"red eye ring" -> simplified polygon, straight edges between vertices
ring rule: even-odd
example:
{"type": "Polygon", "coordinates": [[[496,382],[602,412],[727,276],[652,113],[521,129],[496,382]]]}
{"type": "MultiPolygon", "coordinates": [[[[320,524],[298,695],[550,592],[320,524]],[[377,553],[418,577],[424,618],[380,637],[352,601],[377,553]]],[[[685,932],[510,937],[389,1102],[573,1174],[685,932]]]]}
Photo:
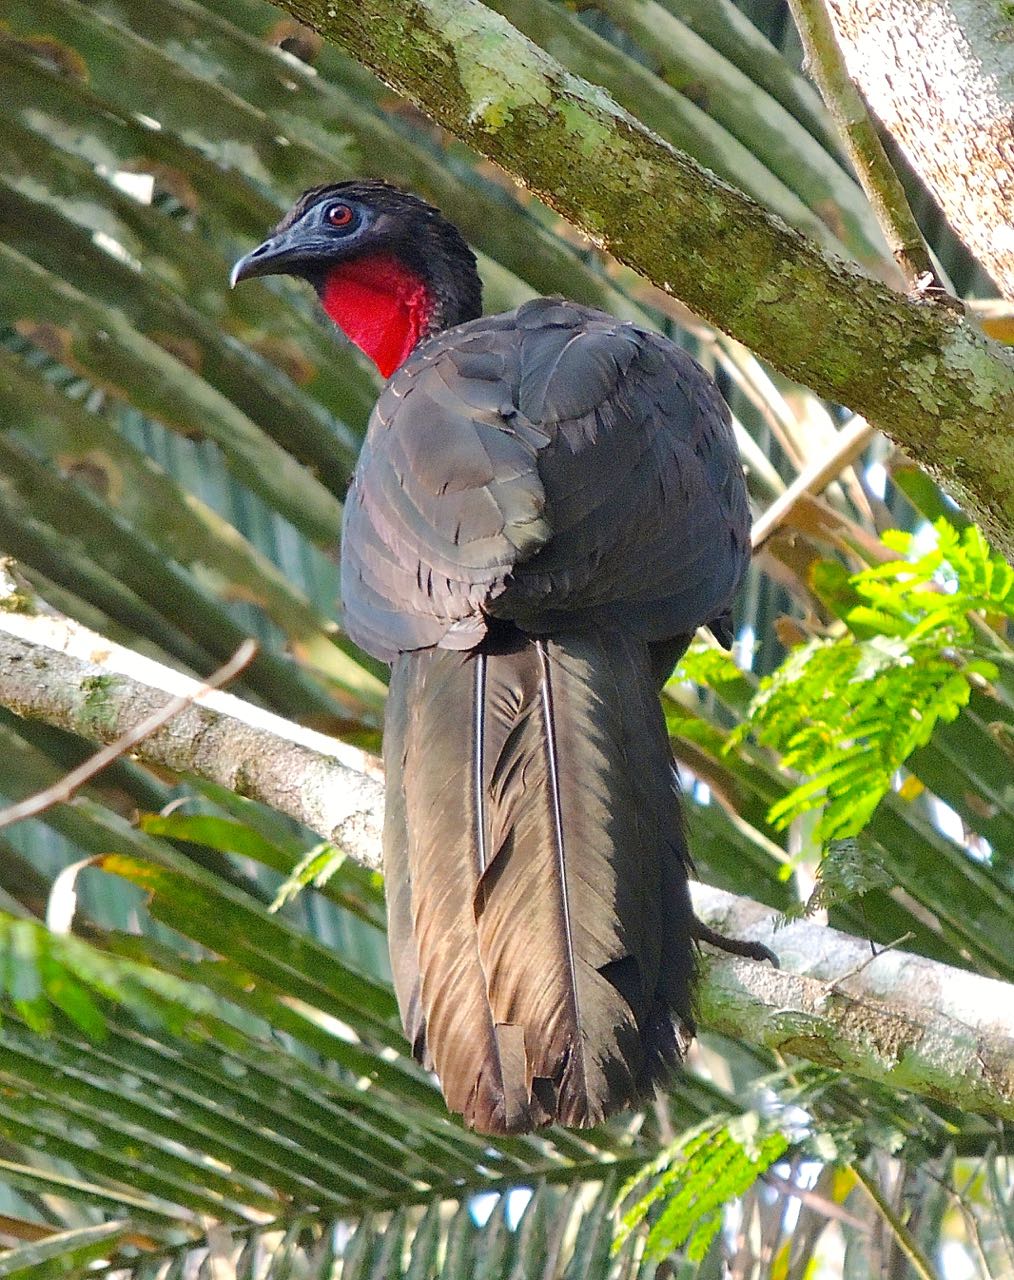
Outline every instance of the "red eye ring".
{"type": "Polygon", "coordinates": [[[353,211],[348,205],[342,204],[336,204],[331,206],[327,213],[327,220],[332,226],[339,227],[344,227],[349,225],[352,221],[354,216],[353,211]]]}

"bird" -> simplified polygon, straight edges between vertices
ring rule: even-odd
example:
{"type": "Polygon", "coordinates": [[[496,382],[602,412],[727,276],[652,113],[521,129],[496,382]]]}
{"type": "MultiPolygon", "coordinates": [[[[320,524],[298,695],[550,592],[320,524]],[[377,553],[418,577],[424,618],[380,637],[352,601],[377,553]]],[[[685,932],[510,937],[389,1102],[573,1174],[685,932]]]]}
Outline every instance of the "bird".
{"type": "Polygon", "coordinates": [[[732,604],[750,559],[750,509],[729,412],[713,380],[688,353],[662,335],[561,297],[535,298],[506,313],[484,316],[476,258],[454,223],[420,197],[379,179],[336,182],[306,191],[265,241],[235,264],[230,283],[280,273],[310,282],[328,316],[373,362],[386,382],[373,410],[344,508],[341,547],[342,625],[359,648],[392,666],[383,737],[386,792],[383,844],[391,969],[403,1026],[415,1057],[438,1077],[448,1107],[478,1132],[515,1135],[553,1124],[586,1128],[647,1099],[672,1076],[695,1032],[693,994],[700,939],[761,959],[765,949],[714,935],[693,913],[678,781],[658,692],[701,625],[729,648],[732,604]]]}

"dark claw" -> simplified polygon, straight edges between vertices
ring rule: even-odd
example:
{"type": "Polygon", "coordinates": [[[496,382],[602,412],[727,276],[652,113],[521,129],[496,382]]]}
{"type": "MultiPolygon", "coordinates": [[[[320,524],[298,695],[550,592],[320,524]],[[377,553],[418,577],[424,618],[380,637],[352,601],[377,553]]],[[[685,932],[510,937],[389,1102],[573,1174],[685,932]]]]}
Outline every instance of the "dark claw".
{"type": "Polygon", "coordinates": [[[778,958],[774,952],[762,943],[729,938],[712,929],[695,917],[693,924],[693,936],[699,942],[706,942],[730,954],[741,956],[757,961],[768,961],[776,968],[780,967],[778,958]]]}
{"type": "Polygon", "coordinates": [[[721,647],[727,650],[732,648],[735,638],[732,615],[727,612],[706,625],[721,647]]]}

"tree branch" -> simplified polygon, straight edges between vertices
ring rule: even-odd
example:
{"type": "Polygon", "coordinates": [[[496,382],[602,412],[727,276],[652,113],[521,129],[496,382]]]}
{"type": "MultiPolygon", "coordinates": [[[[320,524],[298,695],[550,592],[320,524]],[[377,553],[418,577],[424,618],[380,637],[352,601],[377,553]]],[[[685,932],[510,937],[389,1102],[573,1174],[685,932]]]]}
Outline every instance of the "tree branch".
{"type": "Polygon", "coordinates": [[[849,72],[872,109],[936,199],[952,227],[988,271],[1006,298],[1014,300],[1014,40],[1010,6],[1001,0],[827,0],[849,72]]]}
{"type": "Polygon", "coordinates": [[[885,235],[892,253],[910,289],[915,290],[925,280],[941,292],[946,292],[932,263],[929,251],[913,215],[901,182],[891,164],[861,95],[850,77],[824,0],[788,0],[802,42],[811,74],[845,143],[849,157],[885,235]]]}
{"type": "Polygon", "coordinates": [[[368,7],[323,0],[283,0],[283,7],[343,47],[443,125],[508,170],[613,254],[820,395],[849,406],[892,437],[964,502],[999,547],[1014,560],[1014,356],[944,306],[904,297],[834,257],[653,134],[598,89],[570,73],[477,0],[374,0],[368,7]]]}
{"type": "Polygon", "coordinates": [[[233,656],[193,692],[178,695],[112,742],[104,746],[53,785],[20,802],[0,810],[0,828],[37,816],[55,804],[71,802],[75,792],[122,756],[131,751],[175,716],[213,690],[221,688],[229,683],[249,664],[258,649],[256,643],[248,637],[237,649],[233,656]]]}
{"type": "MultiPolygon", "coordinates": [[[[715,889],[694,885],[694,905],[702,920],[723,933],[764,943],[779,953],[782,969],[706,951],[698,1001],[702,1025],[789,1054],[853,1072],[858,1076],[915,1091],[960,1107],[1014,1120],[1014,992],[1009,986],[895,950],[864,966],[869,944],[803,920],[786,926],[769,909],[715,889]]],[[[142,761],[214,781],[297,819],[368,867],[379,866],[384,790],[377,764],[366,754],[221,693],[208,693],[138,744],[135,753],[142,761]]],[[[15,594],[4,595],[0,580],[0,706],[103,743],[117,739],[165,703],[166,697],[200,691],[200,684],[119,647],[65,619],[30,613],[15,594]]]]}
{"type": "MultiPolygon", "coordinates": [[[[138,760],[217,783],[297,819],[370,868],[379,868],[383,799],[382,771],[377,761],[368,754],[222,692],[210,692],[136,745],[133,755],[138,760]]],[[[26,611],[0,571],[0,704],[24,718],[38,720],[99,743],[112,743],[163,709],[168,699],[199,695],[200,683],[110,641],[65,618],[26,611]]]]}

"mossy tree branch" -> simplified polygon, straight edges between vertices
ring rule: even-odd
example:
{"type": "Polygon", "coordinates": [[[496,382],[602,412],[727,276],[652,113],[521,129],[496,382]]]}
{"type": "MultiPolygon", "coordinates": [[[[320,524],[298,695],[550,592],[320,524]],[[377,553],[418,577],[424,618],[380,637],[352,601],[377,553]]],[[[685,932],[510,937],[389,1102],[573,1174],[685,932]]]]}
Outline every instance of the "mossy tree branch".
{"type": "Polygon", "coordinates": [[[862,96],[850,77],[824,0],[788,0],[806,54],[810,71],[840,132],[853,165],[880,223],[892,252],[911,290],[924,282],[943,290],[924,240],[910,208],[900,179],[893,169],[862,96]]]}
{"type": "MultiPolygon", "coordinates": [[[[703,1025],[732,1036],[975,1111],[1014,1120],[1014,1000],[1010,986],[893,949],[871,962],[869,944],[803,920],[781,929],[778,914],[745,899],[695,885],[695,907],[704,922],[728,935],[764,942],[779,954],[783,968],[708,953],[697,999],[703,1025]]],[[[367,866],[379,866],[384,788],[375,763],[361,752],[220,693],[209,693],[137,745],[136,756],[149,763],[202,777],[266,803],[305,824],[367,866]]],[[[0,576],[0,706],[102,743],[116,740],[175,695],[201,690],[195,682],[115,645],[61,617],[32,613],[33,603],[0,576]]]]}
{"type": "Polygon", "coordinates": [[[650,132],[599,89],[574,76],[477,0],[376,0],[367,7],[324,0],[281,0],[285,9],[339,44],[446,127],[505,168],[613,254],[825,398],[848,405],[889,434],[957,496],[1009,557],[1014,556],[1014,357],[960,317],[932,302],[907,299],[825,251],[650,132]]]}

